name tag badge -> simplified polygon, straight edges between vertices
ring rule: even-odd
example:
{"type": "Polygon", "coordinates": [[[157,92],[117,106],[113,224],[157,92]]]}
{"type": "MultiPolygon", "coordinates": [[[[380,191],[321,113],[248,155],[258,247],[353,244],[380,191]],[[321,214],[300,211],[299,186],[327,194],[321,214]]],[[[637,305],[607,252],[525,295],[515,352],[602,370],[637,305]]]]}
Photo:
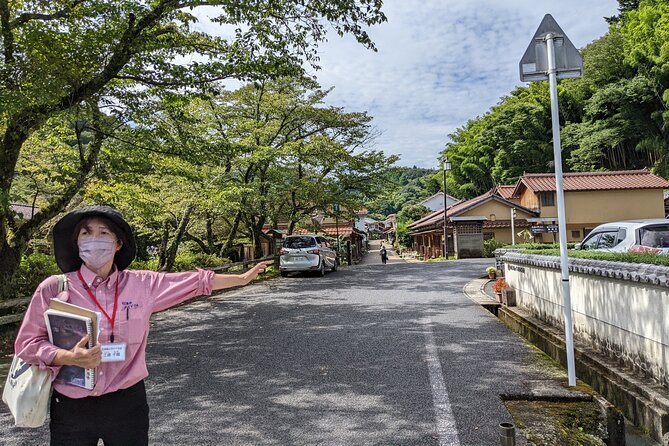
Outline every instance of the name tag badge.
{"type": "Polygon", "coordinates": [[[102,356],[101,362],[116,362],[125,361],[126,355],[126,343],[107,343],[105,344],[101,344],[101,348],[102,356]]]}

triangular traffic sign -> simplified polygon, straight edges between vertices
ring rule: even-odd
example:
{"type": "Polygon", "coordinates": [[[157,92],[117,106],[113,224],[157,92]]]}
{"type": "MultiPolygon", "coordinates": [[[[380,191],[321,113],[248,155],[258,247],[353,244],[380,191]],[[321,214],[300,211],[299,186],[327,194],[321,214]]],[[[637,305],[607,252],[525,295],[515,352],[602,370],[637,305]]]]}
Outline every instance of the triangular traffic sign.
{"type": "Polygon", "coordinates": [[[548,34],[554,35],[555,61],[557,72],[557,78],[568,78],[581,77],[583,70],[583,61],[579,52],[550,14],[546,14],[541,22],[519,64],[521,82],[526,82],[544,80],[548,80],[548,60],[546,38],[548,34]]]}

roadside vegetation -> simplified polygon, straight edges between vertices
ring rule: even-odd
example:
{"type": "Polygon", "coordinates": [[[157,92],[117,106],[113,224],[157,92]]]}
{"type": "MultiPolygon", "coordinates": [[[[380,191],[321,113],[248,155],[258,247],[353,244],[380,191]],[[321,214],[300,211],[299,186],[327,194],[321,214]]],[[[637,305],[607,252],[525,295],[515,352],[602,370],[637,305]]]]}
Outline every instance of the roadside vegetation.
{"type": "Polygon", "coordinates": [[[320,87],[306,71],[318,68],[318,45],[326,39],[328,30],[353,36],[362,46],[376,50],[366,30],[386,20],[378,0],[334,1],[311,4],[290,0],[255,3],[159,0],[154,2],[120,1],[53,1],[8,2],[2,9],[0,79],[0,298],[13,297],[54,271],[47,236],[56,218],[76,206],[103,203],[118,208],[135,229],[138,239],[138,265],[166,271],[193,266],[209,266],[235,259],[242,244],[252,246],[257,257],[260,252],[264,225],[288,222],[290,231],[314,214],[332,215],[332,203],[340,204],[340,220],[347,219],[383,190],[383,173],[398,159],[370,148],[376,132],[366,111],[351,111],[325,103],[331,86],[320,87]],[[13,209],[10,203],[24,204],[29,220],[13,209]],[[220,35],[208,34],[205,30],[216,30],[207,21],[221,24],[220,35]]]}

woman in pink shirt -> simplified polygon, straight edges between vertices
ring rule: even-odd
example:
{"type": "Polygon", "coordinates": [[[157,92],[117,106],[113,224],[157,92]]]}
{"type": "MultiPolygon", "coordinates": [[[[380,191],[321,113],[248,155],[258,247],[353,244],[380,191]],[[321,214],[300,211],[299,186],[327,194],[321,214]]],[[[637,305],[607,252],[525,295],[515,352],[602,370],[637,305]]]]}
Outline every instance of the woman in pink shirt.
{"type": "Polygon", "coordinates": [[[15,342],[15,353],[25,361],[51,371],[54,380],[50,411],[51,446],[97,445],[100,438],[106,446],[123,445],[148,445],[149,410],[143,381],[148,375],[145,357],[150,316],[196,296],[209,295],[215,290],[247,285],[272,262],[263,262],[241,275],[226,275],[204,270],[180,273],[167,273],[127,270],[136,253],[135,239],[130,226],[116,210],[105,206],[94,206],[76,210],[63,217],[53,228],[54,252],[58,265],[68,278],[69,291],[58,299],[101,313],[98,344],[90,349],[86,348],[88,337],[83,338],[70,350],[60,349],[49,342],[44,316],[50,300],[58,295],[58,280],[54,275],[42,282],[35,292],[15,342]],[[61,367],[71,365],[95,370],[95,384],[93,389],[78,387],[56,379],[61,367]]]}

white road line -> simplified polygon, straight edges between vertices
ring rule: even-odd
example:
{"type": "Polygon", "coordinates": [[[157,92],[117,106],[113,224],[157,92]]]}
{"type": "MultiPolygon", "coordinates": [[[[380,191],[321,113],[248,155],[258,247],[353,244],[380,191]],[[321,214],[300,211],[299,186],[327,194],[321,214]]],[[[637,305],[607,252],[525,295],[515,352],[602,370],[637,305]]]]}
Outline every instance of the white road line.
{"type": "Polygon", "coordinates": [[[460,446],[456,425],[446,387],[435,341],[432,329],[432,324],[430,318],[426,317],[423,321],[425,329],[426,359],[427,363],[435,413],[437,432],[439,439],[439,446],[460,446]]]}

